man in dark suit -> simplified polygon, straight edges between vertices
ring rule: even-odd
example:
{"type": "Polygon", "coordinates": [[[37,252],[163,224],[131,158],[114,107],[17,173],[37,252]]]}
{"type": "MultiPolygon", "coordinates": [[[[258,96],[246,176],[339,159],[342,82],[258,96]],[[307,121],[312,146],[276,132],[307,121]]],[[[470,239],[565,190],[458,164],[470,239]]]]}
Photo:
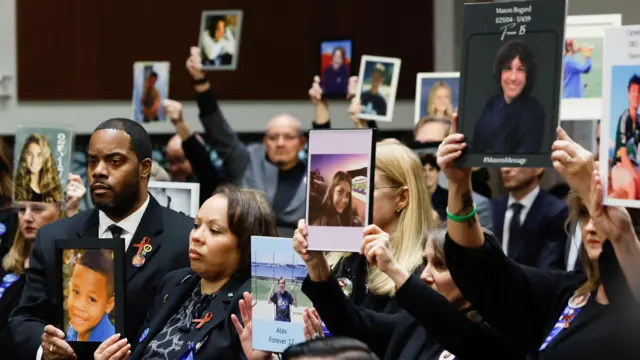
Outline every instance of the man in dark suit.
{"type": "Polygon", "coordinates": [[[62,305],[61,294],[55,293],[55,240],[72,237],[83,238],[121,238],[125,241],[126,323],[123,337],[136,338],[145,318],[146,312],[163,276],[170,271],[189,266],[188,251],[188,236],[195,220],[191,218],[161,206],[147,191],[152,164],[151,157],[151,140],[143,127],[134,121],[126,119],[110,119],[99,125],[91,136],[88,153],[88,180],[95,209],[49,224],[38,231],[30,259],[30,266],[20,304],[11,315],[8,328],[8,336],[16,355],[12,358],[29,359],[69,359],[82,358],[86,354],[75,354],[69,345],[64,341],[65,333],[55,315],[62,305]],[[141,266],[134,266],[132,261],[139,248],[133,245],[141,243],[147,237],[150,245],[141,266]]]}
{"type": "Polygon", "coordinates": [[[504,251],[510,258],[521,264],[544,269],[564,269],[564,252],[567,236],[564,225],[568,212],[567,204],[539,188],[539,183],[544,172],[543,168],[502,168],[501,171],[505,188],[510,193],[493,202],[494,228],[497,237],[501,239],[504,251]]]}

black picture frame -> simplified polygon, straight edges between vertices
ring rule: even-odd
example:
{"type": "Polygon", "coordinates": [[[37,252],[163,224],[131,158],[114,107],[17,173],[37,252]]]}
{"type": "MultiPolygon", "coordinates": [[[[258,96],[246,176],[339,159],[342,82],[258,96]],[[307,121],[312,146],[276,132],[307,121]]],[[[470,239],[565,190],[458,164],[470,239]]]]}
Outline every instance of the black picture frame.
{"type": "MultiPolygon", "coordinates": [[[[96,238],[92,239],[70,238],[68,239],[57,239],[55,242],[55,269],[56,273],[54,277],[55,281],[55,302],[56,306],[55,311],[56,327],[62,330],[66,336],[68,329],[65,323],[65,289],[66,283],[65,278],[64,267],[66,263],[64,258],[66,250],[111,250],[113,253],[113,284],[115,301],[113,318],[114,322],[115,333],[123,334],[125,330],[125,321],[126,317],[125,310],[126,297],[125,288],[125,254],[124,239],[120,238],[96,238]]],[[[95,351],[104,339],[100,341],[74,341],[66,340],[74,350],[79,359],[92,358],[95,351]]]]}
{"type": "MultiPolygon", "coordinates": [[[[532,1],[471,4],[465,4],[462,45],[459,96],[458,132],[463,134],[468,144],[460,158],[455,161],[455,166],[460,168],[483,167],[551,167],[551,146],[556,136],[556,129],[560,121],[560,108],[562,87],[564,43],[567,4],[567,0],[532,0],[532,1]],[[493,65],[488,64],[487,57],[491,57],[491,62],[495,62],[496,50],[501,47],[495,43],[503,43],[519,37],[534,53],[538,69],[530,98],[535,98],[546,114],[540,126],[532,127],[535,131],[527,133],[539,133],[540,139],[539,151],[522,151],[516,154],[510,153],[485,153],[481,149],[475,150],[473,145],[476,126],[494,97],[498,95],[499,87],[494,78],[493,65]],[[516,8],[520,9],[530,7],[531,11],[519,12],[516,8]]],[[[478,141],[479,145],[487,141],[478,141]]]]}
{"type": "Polygon", "coordinates": [[[323,38],[318,41],[317,46],[318,50],[317,65],[318,76],[320,77],[320,86],[323,87],[322,59],[322,43],[328,42],[349,41],[351,45],[351,60],[348,67],[349,72],[349,76],[347,78],[347,91],[343,93],[325,93],[323,88],[323,99],[346,99],[348,94],[348,86],[349,78],[354,75],[354,69],[358,69],[359,65],[354,62],[359,61],[359,57],[356,59],[355,44],[355,40],[351,37],[326,37],[328,38],[323,38]]]}

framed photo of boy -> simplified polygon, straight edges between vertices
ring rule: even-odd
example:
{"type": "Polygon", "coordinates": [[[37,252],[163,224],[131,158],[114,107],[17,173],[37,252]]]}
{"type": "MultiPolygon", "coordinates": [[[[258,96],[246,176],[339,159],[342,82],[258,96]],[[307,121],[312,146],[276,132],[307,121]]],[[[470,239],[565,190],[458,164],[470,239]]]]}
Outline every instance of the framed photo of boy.
{"type": "Polygon", "coordinates": [[[56,317],[58,321],[57,327],[65,333],[65,339],[75,351],[79,358],[85,358],[81,355],[92,355],[99,345],[114,334],[124,332],[125,319],[124,242],[120,239],[77,239],[58,239],[55,244],[56,284],[56,317]]]}
{"type": "Polygon", "coordinates": [[[148,192],[162,205],[176,211],[195,218],[200,206],[200,183],[171,182],[149,181],[148,192]]]}
{"type": "Polygon", "coordinates": [[[359,119],[390,122],[392,121],[401,64],[401,59],[396,58],[362,55],[360,63],[359,76],[357,94],[362,106],[362,111],[358,116],[359,119]]]}
{"type": "Polygon", "coordinates": [[[201,51],[203,70],[236,70],[238,61],[243,14],[242,10],[218,10],[214,11],[202,11],[199,40],[199,47],[201,51]]]}

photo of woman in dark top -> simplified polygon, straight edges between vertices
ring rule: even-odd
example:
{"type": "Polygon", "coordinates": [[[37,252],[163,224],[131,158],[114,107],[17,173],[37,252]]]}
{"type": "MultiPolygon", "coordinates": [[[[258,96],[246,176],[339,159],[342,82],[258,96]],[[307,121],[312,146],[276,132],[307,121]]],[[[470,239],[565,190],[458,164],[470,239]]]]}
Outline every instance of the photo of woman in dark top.
{"type": "Polygon", "coordinates": [[[584,271],[555,271],[536,269],[516,264],[505,255],[497,238],[479,225],[471,196],[470,169],[454,168],[452,164],[464,146],[462,134],[453,134],[445,139],[438,152],[438,163],[449,179],[448,209],[457,215],[448,214],[448,235],[444,246],[446,260],[454,280],[464,297],[472,303],[482,317],[521,351],[534,354],[541,360],[562,359],[637,359],[640,353],[640,344],[637,340],[640,329],[640,283],[638,267],[640,260],[640,244],[629,212],[623,208],[603,206],[603,190],[597,165],[593,160],[593,155],[570,139],[560,128],[557,133],[562,139],[553,144],[553,157],[554,167],[571,187],[569,222],[578,220],[582,231],[581,259],[584,271]]]}
{"type": "Polygon", "coordinates": [[[15,179],[15,192],[14,201],[27,201],[53,203],[60,203],[62,200],[62,189],[57,167],[52,154],[50,145],[45,137],[39,134],[31,134],[26,140],[22,149],[18,163],[15,179]]]}
{"type": "Polygon", "coordinates": [[[470,144],[470,153],[493,154],[535,154],[543,152],[542,146],[545,132],[545,122],[546,114],[543,105],[531,95],[537,76],[537,66],[535,56],[523,41],[515,39],[505,42],[498,51],[494,64],[494,75],[499,87],[499,91],[487,101],[481,114],[475,125],[475,129],[470,144]]]}
{"type": "Polygon", "coordinates": [[[346,51],[344,47],[339,46],[334,48],[331,55],[332,57],[331,65],[324,70],[322,74],[322,89],[324,95],[346,95],[349,81],[350,71],[349,67],[346,62],[346,51]]]}

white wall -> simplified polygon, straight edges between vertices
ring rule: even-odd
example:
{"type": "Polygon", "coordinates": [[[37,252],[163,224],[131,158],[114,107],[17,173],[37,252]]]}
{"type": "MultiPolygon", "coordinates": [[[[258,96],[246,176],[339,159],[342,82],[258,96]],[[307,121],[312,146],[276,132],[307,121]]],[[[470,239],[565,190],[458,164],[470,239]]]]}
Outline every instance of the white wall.
{"type": "MultiPolygon", "coordinates": [[[[51,102],[17,102],[15,98],[16,94],[16,4],[17,0],[0,0],[0,74],[11,74],[14,78],[12,88],[14,98],[4,102],[0,101],[0,134],[13,134],[18,124],[39,125],[73,124],[75,132],[79,134],[90,134],[100,121],[113,117],[131,117],[131,103],[124,101],[51,102]]],[[[239,132],[255,132],[263,130],[267,121],[273,116],[282,112],[289,112],[299,117],[305,126],[309,126],[314,114],[314,108],[306,101],[221,101],[222,108],[234,129],[239,132]]],[[[451,71],[454,63],[454,7],[451,0],[434,0],[437,14],[434,25],[439,41],[436,41],[435,62],[436,69],[442,71],[451,71]]],[[[384,129],[412,129],[414,105],[412,100],[403,100],[396,103],[393,123],[383,123],[379,126],[384,129]]],[[[348,103],[344,101],[331,101],[331,114],[335,127],[351,127],[352,125],[346,114],[348,103]]],[[[185,117],[195,130],[201,130],[194,101],[185,104],[185,117]]],[[[148,126],[149,133],[173,133],[174,129],[170,123],[148,126]]],[[[187,76],[186,73],[180,74],[178,69],[175,76],[187,76]]],[[[431,36],[430,33],[419,36],[431,36]]],[[[128,73],[121,76],[132,76],[128,73]]]]}

